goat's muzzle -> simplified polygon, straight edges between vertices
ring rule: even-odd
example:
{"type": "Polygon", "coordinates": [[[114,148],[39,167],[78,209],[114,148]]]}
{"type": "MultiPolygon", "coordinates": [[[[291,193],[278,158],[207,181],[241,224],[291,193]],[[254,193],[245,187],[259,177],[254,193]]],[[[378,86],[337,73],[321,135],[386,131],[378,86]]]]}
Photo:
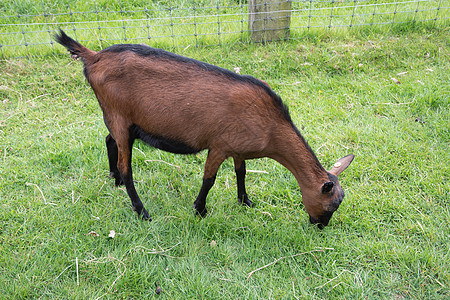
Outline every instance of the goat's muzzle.
{"type": "Polygon", "coordinates": [[[314,217],[310,216],[310,222],[313,224],[317,224],[317,225],[319,229],[323,229],[326,225],[327,226],[333,214],[333,212],[326,212],[318,218],[312,218],[314,217]]]}

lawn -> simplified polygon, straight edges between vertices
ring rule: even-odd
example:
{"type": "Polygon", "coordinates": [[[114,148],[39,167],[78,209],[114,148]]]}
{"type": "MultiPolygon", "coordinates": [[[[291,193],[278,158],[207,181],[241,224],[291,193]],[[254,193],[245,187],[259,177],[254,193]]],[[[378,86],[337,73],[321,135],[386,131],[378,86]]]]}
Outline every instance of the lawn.
{"type": "Polygon", "coordinates": [[[151,149],[139,141],[134,146],[133,167],[137,190],[154,221],[139,220],[124,189],[115,187],[109,173],[104,139],[107,133],[97,102],[83,75],[81,62],[71,61],[69,54],[27,58],[6,58],[0,63],[0,298],[83,299],[147,298],[186,299],[449,299],[450,231],[449,220],[450,172],[449,37],[448,28],[417,24],[388,26],[382,31],[368,28],[314,31],[307,35],[294,35],[290,42],[263,45],[231,44],[215,47],[191,47],[176,49],[177,53],[257,77],[269,83],[290,108],[292,118],[325,167],[330,168],[337,159],[351,153],[356,155],[355,162],[339,177],[347,196],[326,229],[322,230],[310,224],[301,200],[301,193],[293,175],[272,159],[248,161],[247,190],[256,207],[248,209],[237,204],[233,161],[226,161],[222,166],[207,201],[208,215],[202,219],[193,214],[192,204],[200,188],[205,154],[182,156],[151,149]]]}

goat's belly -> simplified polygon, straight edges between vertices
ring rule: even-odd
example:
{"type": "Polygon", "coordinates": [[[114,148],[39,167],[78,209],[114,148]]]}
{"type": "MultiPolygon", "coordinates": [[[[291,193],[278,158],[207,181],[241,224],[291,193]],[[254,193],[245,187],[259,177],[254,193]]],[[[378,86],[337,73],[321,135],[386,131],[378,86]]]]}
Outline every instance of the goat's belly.
{"type": "Polygon", "coordinates": [[[134,126],[134,131],[135,137],[140,139],[146,143],[158,149],[169,152],[177,154],[194,154],[204,149],[200,149],[192,147],[181,141],[149,133],[144,130],[138,126],[134,126]]]}

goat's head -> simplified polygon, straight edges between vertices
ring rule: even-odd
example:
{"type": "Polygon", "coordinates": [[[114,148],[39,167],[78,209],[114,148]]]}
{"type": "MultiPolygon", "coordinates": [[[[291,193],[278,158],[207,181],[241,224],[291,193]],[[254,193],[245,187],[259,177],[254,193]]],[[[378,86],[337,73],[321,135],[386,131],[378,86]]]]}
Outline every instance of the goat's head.
{"type": "Polygon", "coordinates": [[[354,158],[354,155],[348,155],[337,161],[328,173],[328,180],[317,184],[314,188],[302,191],[302,196],[306,211],[307,211],[310,216],[310,223],[319,225],[317,226],[321,229],[328,224],[334,212],[337,210],[343,199],[345,194],[338,180],[338,175],[342,173],[350,164],[354,158]]]}

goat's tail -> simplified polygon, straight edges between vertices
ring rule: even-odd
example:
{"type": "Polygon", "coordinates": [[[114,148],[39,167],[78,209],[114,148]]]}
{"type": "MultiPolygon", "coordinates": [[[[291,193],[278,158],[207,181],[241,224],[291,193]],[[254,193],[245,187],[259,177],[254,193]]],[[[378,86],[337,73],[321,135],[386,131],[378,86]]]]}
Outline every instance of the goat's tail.
{"type": "Polygon", "coordinates": [[[93,56],[97,53],[85,47],[78,42],[68,36],[63,30],[59,29],[59,34],[55,32],[54,37],[55,41],[67,48],[67,49],[71,55],[72,58],[76,59],[81,58],[85,64],[90,62],[89,61],[93,58],[93,56]]]}

